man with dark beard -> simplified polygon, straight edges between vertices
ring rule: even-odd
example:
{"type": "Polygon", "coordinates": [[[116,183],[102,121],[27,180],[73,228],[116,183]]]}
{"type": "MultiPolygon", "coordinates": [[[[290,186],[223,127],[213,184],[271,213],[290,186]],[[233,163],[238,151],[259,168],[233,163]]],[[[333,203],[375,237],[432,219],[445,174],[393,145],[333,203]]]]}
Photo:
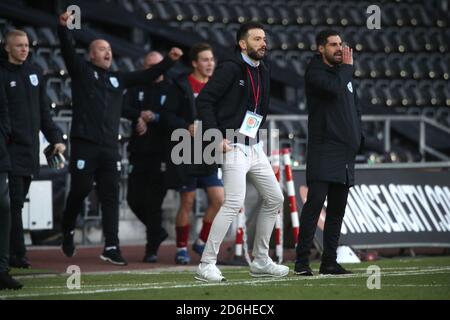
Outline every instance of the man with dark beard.
{"type": "Polygon", "coordinates": [[[318,273],[325,274],[342,274],[351,273],[336,262],[337,256],[336,252],[343,218],[345,211],[349,189],[354,183],[354,167],[355,157],[364,141],[361,126],[361,116],[356,91],[353,87],[353,64],[352,49],[343,45],[341,38],[337,32],[332,30],[325,30],[317,34],[316,41],[319,53],[311,61],[306,69],[305,80],[305,88],[308,112],[308,140],[306,178],[309,189],[306,202],[303,207],[300,219],[300,230],[296,252],[295,274],[306,276],[314,275],[309,266],[309,255],[319,216],[326,198],[328,199],[324,232],[322,262],[318,273]]]}
{"type": "Polygon", "coordinates": [[[233,220],[244,205],[247,173],[263,199],[257,222],[253,252],[254,259],[250,266],[250,274],[255,277],[282,277],[288,274],[289,268],[273,262],[269,256],[269,242],[274,227],[276,216],[283,203],[283,195],[267,157],[263,150],[262,144],[257,137],[259,127],[263,124],[268,112],[270,95],[270,73],[268,65],[263,61],[267,49],[264,27],[258,23],[252,22],[241,26],[237,33],[238,52],[234,59],[224,61],[218,67],[213,76],[203,89],[197,99],[198,113],[205,129],[218,128],[226,138],[221,143],[224,154],[224,161],[222,167],[225,196],[223,204],[215,218],[195,277],[198,280],[208,282],[218,282],[226,280],[216,266],[219,248],[233,220]]]}

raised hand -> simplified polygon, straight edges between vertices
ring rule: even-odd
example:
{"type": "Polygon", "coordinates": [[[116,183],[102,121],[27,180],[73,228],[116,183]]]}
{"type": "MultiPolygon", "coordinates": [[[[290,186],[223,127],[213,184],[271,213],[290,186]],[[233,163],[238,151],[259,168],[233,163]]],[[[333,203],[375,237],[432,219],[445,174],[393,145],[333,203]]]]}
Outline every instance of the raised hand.
{"type": "Polygon", "coordinates": [[[343,56],[342,63],[345,64],[353,65],[353,53],[352,48],[348,47],[349,46],[344,46],[343,50],[342,48],[343,56]]]}
{"type": "Polygon", "coordinates": [[[59,24],[62,26],[66,27],[70,19],[72,18],[70,13],[69,12],[65,12],[59,16],[59,24]]]}
{"type": "Polygon", "coordinates": [[[172,47],[168,55],[171,60],[176,61],[180,59],[183,54],[183,52],[180,48],[174,47],[172,47]]]}

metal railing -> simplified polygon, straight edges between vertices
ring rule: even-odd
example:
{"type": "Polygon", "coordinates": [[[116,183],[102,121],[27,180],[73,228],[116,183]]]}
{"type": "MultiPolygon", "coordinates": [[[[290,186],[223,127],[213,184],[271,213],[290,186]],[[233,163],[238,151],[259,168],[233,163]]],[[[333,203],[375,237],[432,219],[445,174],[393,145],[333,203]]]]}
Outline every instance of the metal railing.
{"type": "MultiPolygon", "coordinates": [[[[430,154],[443,162],[450,162],[450,157],[427,144],[427,125],[442,132],[450,137],[450,128],[438,123],[432,119],[422,115],[362,115],[362,122],[380,122],[384,123],[384,128],[383,143],[385,152],[390,152],[392,145],[391,137],[392,123],[395,122],[415,122],[419,123],[418,151],[421,155],[421,162],[425,162],[425,158],[426,154],[430,154]]],[[[269,129],[277,129],[276,121],[291,122],[304,122],[306,125],[308,120],[308,115],[269,115],[267,119],[269,129]]],[[[305,133],[305,137],[299,137],[301,143],[306,145],[307,138],[305,133]]]]}
{"type": "MultiPolygon", "coordinates": [[[[361,121],[368,122],[383,122],[384,126],[383,130],[384,134],[384,151],[389,152],[392,146],[391,135],[392,123],[397,121],[402,122],[419,122],[419,136],[418,147],[419,151],[422,156],[422,162],[366,164],[357,164],[356,169],[364,169],[427,168],[450,168],[450,158],[441,152],[427,145],[427,126],[430,126],[441,131],[450,137],[450,129],[425,116],[416,116],[408,115],[402,116],[380,115],[364,115],[361,121]],[[437,162],[423,162],[426,154],[430,154],[441,160],[437,162]]],[[[122,119],[120,125],[120,132],[122,136],[122,143],[119,144],[119,151],[122,161],[122,171],[120,183],[120,211],[123,213],[127,207],[126,195],[128,174],[127,141],[130,135],[130,121],[122,119]]],[[[307,115],[272,115],[267,117],[268,127],[271,129],[277,129],[277,122],[303,122],[304,135],[298,135],[298,132],[292,132],[291,140],[304,146],[304,150],[306,150],[307,138],[307,123],[308,119],[307,115]]],[[[54,120],[65,134],[69,136],[72,118],[67,116],[62,117],[55,117],[54,120]]],[[[97,217],[84,215],[85,227],[92,223],[96,223],[101,217],[100,211],[97,217]]],[[[305,170],[304,164],[293,162],[293,170],[305,170]]],[[[66,193],[69,191],[70,183],[70,175],[68,175],[66,193]]],[[[83,242],[86,243],[86,229],[87,228],[83,228],[83,242]]],[[[70,140],[67,140],[67,150],[70,156],[70,140]]],[[[86,210],[89,205],[87,199],[85,205],[86,210]]],[[[278,132],[275,130],[270,130],[269,132],[278,132]]],[[[279,139],[278,135],[272,138],[279,139]]],[[[175,206],[178,201],[173,201],[175,206]]],[[[278,141],[277,143],[271,145],[279,145],[278,141]]],[[[173,207],[168,209],[175,210],[173,207]]]]}
{"type": "MultiPolygon", "coordinates": [[[[392,147],[391,134],[393,122],[408,122],[419,123],[418,142],[418,150],[421,156],[421,163],[424,164],[426,153],[438,158],[438,162],[427,162],[426,167],[445,165],[445,163],[450,163],[450,157],[427,144],[427,126],[431,127],[442,132],[450,138],[450,129],[432,119],[422,115],[362,115],[362,122],[379,122],[383,123],[383,144],[385,152],[390,152],[392,147]]],[[[293,132],[294,140],[306,149],[307,139],[307,127],[308,115],[268,115],[267,121],[270,132],[277,132],[270,129],[278,129],[277,122],[303,122],[305,130],[304,136],[300,136],[295,132],[293,132]]],[[[71,117],[54,117],[55,121],[66,135],[69,135],[71,124],[71,117]]],[[[130,135],[130,122],[122,118],[120,132],[122,133],[122,137],[125,141],[130,135]]],[[[122,158],[122,163],[125,170],[127,168],[128,162],[126,150],[127,143],[121,143],[119,151],[122,158]]],[[[389,164],[385,163],[383,164],[362,164],[357,166],[376,166],[385,168],[390,167],[404,167],[406,163],[389,164]]],[[[422,166],[416,162],[416,163],[409,162],[407,167],[422,166]]],[[[70,144],[68,141],[68,151],[70,156],[70,144]]],[[[269,138],[280,138],[276,135],[269,138]]],[[[279,145],[279,143],[275,143],[271,145],[279,145]]],[[[122,180],[127,179],[123,175],[122,180]]],[[[302,164],[297,164],[296,168],[302,164]]]]}

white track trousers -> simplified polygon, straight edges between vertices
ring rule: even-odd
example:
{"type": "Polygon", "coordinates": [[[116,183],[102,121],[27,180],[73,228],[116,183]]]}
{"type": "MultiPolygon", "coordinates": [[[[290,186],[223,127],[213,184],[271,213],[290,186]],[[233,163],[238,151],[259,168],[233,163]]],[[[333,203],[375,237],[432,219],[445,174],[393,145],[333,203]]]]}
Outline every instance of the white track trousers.
{"type": "Polygon", "coordinates": [[[225,196],[223,204],[213,222],[207,242],[201,260],[202,263],[206,263],[215,264],[220,246],[233,220],[244,205],[246,189],[246,176],[247,174],[255,186],[262,198],[262,206],[257,218],[254,246],[252,254],[256,260],[264,264],[267,260],[269,252],[269,242],[274,226],[278,210],[282,207],[284,199],[280,186],[275,176],[270,163],[263,149],[263,145],[261,142],[255,145],[249,146],[238,144],[234,145],[232,150],[228,152],[224,155],[224,162],[222,169],[225,196]]]}

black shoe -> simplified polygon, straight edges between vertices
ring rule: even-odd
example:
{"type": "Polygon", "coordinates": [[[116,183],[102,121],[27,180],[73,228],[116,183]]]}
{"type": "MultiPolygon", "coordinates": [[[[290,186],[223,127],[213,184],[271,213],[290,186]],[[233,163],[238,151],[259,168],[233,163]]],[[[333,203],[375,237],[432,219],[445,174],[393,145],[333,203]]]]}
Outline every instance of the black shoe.
{"type": "Polygon", "coordinates": [[[23,285],[13,278],[11,276],[7,271],[3,271],[5,272],[0,272],[0,290],[9,289],[17,290],[22,288],[24,286],[23,285]]]}
{"type": "Polygon", "coordinates": [[[31,265],[26,256],[21,256],[21,257],[13,255],[11,255],[9,259],[9,264],[11,267],[18,268],[27,269],[31,267],[31,265]]]}
{"type": "Polygon", "coordinates": [[[157,261],[157,255],[155,254],[148,253],[144,256],[143,261],[145,263],[156,263],[157,261]]]}
{"type": "Polygon", "coordinates": [[[329,265],[321,263],[319,271],[320,274],[339,275],[347,274],[351,274],[354,273],[350,271],[345,269],[339,264],[337,263],[329,265]]]}
{"type": "Polygon", "coordinates": [[[120,265],[123,266],[128,265],[126,261],[122,256],[119,248],[115,247],[112,247],[107,249],[105,248],[101,256],[99,257],[104,261],[106,261],[116,265],[120,265]]]}
{"type": "Polygon", "coordinates": [[[73,257],[75,254],[75,250],[74,237],[75,231],[73,230],[69,232],[63,232],[62,246],[62,250],[66,257],[73,257]]]}
{"type": "Polygon", "coordinates": [[[305,276],[313,276],[313,274],[312,270],[309,265],[307,265],[295,264],[294,270],[294,274],[296,275],[305,276]]]}

